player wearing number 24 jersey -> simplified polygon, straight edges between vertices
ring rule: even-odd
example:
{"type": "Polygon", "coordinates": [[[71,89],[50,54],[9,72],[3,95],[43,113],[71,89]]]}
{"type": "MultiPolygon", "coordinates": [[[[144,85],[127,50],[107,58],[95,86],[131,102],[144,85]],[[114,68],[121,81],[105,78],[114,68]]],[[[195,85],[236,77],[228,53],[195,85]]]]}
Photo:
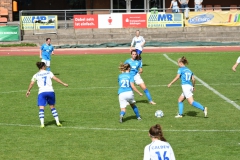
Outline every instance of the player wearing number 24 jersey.
{"type": "Polygon", "coordinates": [[[141,97],[142,95],[142,93],[138,91],[136,87],[134,85],[134,81],[133,76],[129,73],[130,69],[130,65],[128,64],[120,64],[120,66],[119,68],[122,73],[118,76],[118,81],[119,87],[118,91],[120,107],[120,118],[119,122],[121,123],[123,122],[123,118],[126,112],[126,108],[129,102],[133,110],[136,115],[136,117],[138,120],[142,120],[141,119],[137,106],[135,104],[134,95],[133,90],[137,92],[141,97]]]}
{"type": "Polygon", "coordinates": [[[44,125],[44,111],[46,104],[49,104],[52,114],[56,121],[57,126],[62,126],[60,122],[59,121],[57,110],[55,108],[55,94],[52,86],[52,82],[51,79],[53,79],[59,83],[67,87],[68,87],[68,84],[62,82],[61,80],[54,76],[52,72],[44,70],[46,69],[46,64],[43,62],[37,62],[36,64],[39,69],[39,72],[35,74],[32,78],[27,91],[26,95],[27,97],[30,95],[30,91],[36,81],[37,81],[38,87],[39,87],[38,98],[39,113],[39,117],[41,125],[40,127],[42,128],[46,127],[44,125]]]}
{"type": "Polygon", "coordinates": [[[182,91],[183,91],[179,98],[178,99],[178,104],[179,112],[177,116],[174,117],[177,118],[182,118],[183,114],[184,104],[183,106],[183,102],[186,98],[188,100],[189,104],[203,111],[206,118],[207,114],[207,107],[204,107],[199,103],[193,100],[193,94],[195,83],[195,79],[193,74],[191,70],[184,65],[187,64],[188,64],[188,60],[183,55],[183,57],[178,59],[178,64],[179,68],[177,74],[177,76],[173,79],[171,83],[168,84],[168,88],[169,87],[180,78],[181,79],[182,91]]]}
{"type": "Polygon", "coordinates": [[[157,124],[153,126],[149,129],[149,137],[151,138],[152,142],[145,147],[144,152],[144,156],[143,160],[175,160],[175,156],[172,148],[168,142],[166,140],[163,135],[161,127],[159,124],[157,124]]]}

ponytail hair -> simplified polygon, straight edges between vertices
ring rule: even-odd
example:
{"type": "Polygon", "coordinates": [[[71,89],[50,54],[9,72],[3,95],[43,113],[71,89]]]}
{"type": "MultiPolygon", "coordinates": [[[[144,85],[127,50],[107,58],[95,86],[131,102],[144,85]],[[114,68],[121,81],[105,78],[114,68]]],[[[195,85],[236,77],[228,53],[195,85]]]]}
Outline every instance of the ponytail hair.
{"type": "Polygon", "coordinates": [[[179,58],[179,60],[178,61],[183,63],[184,65],[189,63],[188,62],[188,61],[184,55],[183,57],[179,58]]]}
{"type": "Polygon", "coordinates": [[[149,133],[152,138],[157,138],[161,140],[162,141],[166,141],[164,142],[168,141],[164,138],[161,126],[158,124],[157,124],[153,126],[149,129],[149,133]]]}
{"type": "Polygon", "coordinates": [[[40,69],[41,69],[46,66],[44,62],[36,62],[36,66],[40,69]]]}
{"type": "Polygon", "coordinates": [[[128,70],[129,68],[130,70],[130,64],[127,63],[127,64],[120,63],[120,64],[119,68],[121,72],[124,72],[128,70]]]}

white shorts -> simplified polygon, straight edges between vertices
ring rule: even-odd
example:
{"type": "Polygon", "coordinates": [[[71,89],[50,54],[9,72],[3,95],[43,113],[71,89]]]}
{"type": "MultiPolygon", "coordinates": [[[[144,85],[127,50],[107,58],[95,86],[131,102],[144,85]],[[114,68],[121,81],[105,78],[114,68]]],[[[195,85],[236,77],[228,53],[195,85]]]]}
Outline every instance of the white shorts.
{"type": "Polygon", "coordinates": [[[119,94],[119,100],[120,108],[126,108],[128,104],[133,104],[137,101],[134,100],[134,96],[133,91],[127,91],[129,92],[124,92],[119,94]]]}
{"type": "Polygon", "coordinates": [[[193,86],[192,86],[188,84],[184,85],[182,85],[182,89],[183,93],[180,95],[183,96],[186,98],[191,98],[189,97],[193,96],[193,86]]]}
{"type": "Polygon", "coordinates": [[[139,73],[137,73],[134,77],[134,82],[138,85],[144,83],[144,82],[141,77],[139,73]]]}
{"type": "Polygon", "coordinates": [[[50,66],[50,62],[51,61],[42,59],[41,62],[44,62],[46,65],[47,66],[49,67],[50,66]]]}
{"type": "Polygon", "coordinates": [[[240,63],[240,58],[239,56],[236,62],[239,63],[240,63]]]}

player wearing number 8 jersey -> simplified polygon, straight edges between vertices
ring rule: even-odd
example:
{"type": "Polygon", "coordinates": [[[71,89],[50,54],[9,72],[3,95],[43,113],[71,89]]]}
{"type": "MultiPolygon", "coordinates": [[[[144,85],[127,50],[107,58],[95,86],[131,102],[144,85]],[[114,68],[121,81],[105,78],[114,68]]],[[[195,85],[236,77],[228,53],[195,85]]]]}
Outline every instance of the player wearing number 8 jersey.
{"type": "Polygon", "coordinates": [[[152,142],[145,147],[144,152],[144,156],[143,160],[175,160],[175,156],[172,148],[168,142],[166,140],[163,135],[161,127],[159,124],[157,124],[153,126],[149,129],[149,137],[151,138],[152,142]]]}
{"type": "Polygon", "coordinates": [[[186,98],[188,100],[189,104],[203,111],[206,118],[207,114],[207,107],[204,107],[199,103],[193,100],[193,94],[195,83],[195,79],[193,74],[191,70],[184,65],[189,63],[188,62],[187,60],[183,55],[183,57],[178,59],[178,64],[179,68],[177,74],[177,76],[173,79],[171,83],[168,84],[168,88],[169,87],[180,78],[181,78],[182,91],[183,91],[179,98],[178,99],[178,104],[179,112],[177,116],[174,117],[178,118],[182,118],[183,112],[184,107],[183,102],[186,98]]]}
{"type": "Polygon", "coordinates": [[[36,64],[39,69],[39,72],[35,74],[32,78],[27,91],[26,95],[27,97],[30,95],[30,91],[36,80],[39,88],[38,97],[39,115],[41,126],[39,127],[44,128],[44,106],[45,108],[46,104],[49,104],[52,114],[56,121],[57,126],[61,126],[61,124],[59,121],[58,114],[55,108],[55,94],[52,86],[52,82],[51,79],[53,79],[59,83],[60,83],[65,86],[68,87],[68,84],[64,83],[59,79],[55,76],[54,76],[52,72],[44,70],[46,69],[46,64],[43,62],[37,62],[36,64]]]}
{"type": "Polygon", "coordinates": [[[142,120],[141,119],[137,106],[135,104],[133,90],[137,92],[141,97],[142,95],[142,93],[138,91],[136,87],[134,85],[134,81],[133,76],[129,73],[130,69],[130,65],[128,64],[120,64],[120,66],[119,68],[122,73],[118,76],[119,89],[118,90],[119,100],[121,112],[120,110],[120,118],[119,122],[121,123],[123,122],[123,118],[126,112],[126,108],[129,102],[138,120],[142,120]]]}

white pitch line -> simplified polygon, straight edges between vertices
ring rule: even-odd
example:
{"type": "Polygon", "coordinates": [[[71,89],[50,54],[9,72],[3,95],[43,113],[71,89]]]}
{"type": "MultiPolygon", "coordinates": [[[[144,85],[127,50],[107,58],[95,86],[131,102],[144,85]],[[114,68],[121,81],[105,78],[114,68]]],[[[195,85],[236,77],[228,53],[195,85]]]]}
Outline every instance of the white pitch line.
{"type": "MultiPolygon", "coordinates": [[[[63,88],[53,89],[56,90],[82,90],[97,89],[117,89],[118,87],[116,86],[114,87],[89,87],[73,88],[63,88]]],[[[213,84],[208,84],[213,86],[226,85],[233,85],[235,86],[240,85],[240,83],[231,83],[233,84],[229,83],[228,84],[224,83],[220,83],[216,84],[217,83],[213,84]]],[[[0,94],[6,94],[15,93],[26,92],[26,90],[17,90],[19,91],[14,91],[0,92],[0,94]]],[[[148,87],[167,87],[167,85],[148,85],[148,87]]],[[[202,84],[194,84],[200,86],[205,86],[202,84]]],[[[33,89],[30,91],[38,91],[37,89],[33,89]]],[[[172,87],[175,86],[173,87],[178,87],[178,85],[172,85],[172,87]]]]}
{"type": "MultiPolygon", "coordinates": [[[[224,100],[232,105],[239,110],[240,110],[240,106],[233,101],[226,97],[210,86],[208,85],[210,84],[208,84],[199,78],[195,75],[193,76],[204,86],[208,89],[210,90],[224,100]]],[[[163,54],[165,58],[172,62],[173,63],[177,65],[178,65],[177,62],[168,57],[166,54],[163,54]]]]}
{"type": "MultiPolygon", "coordinates": [[[[87,130],[95,130],[112,131],[133,131],[144,132],[148,132],[148,130],[134,129],[127,129],[111,128],[100,128],[96,127],[95,129],[95,127],[91,128],[87,127],[79,127],[75,126],[77,127],[65,126],[61,127],[51,126],[46,126],[46,128],[53,128],[66,129],[70,129],[87,130]]],[[[212,129],[210,130],[165,130],[163,131],[170,132],[240,132],[240,130],[222,130],[212,129]]],[[[39,125],[35,125],[19,124],[12,124],[0,123],[0,126],[10,126],[25,127],[29,127],[40,128],[39,125]]]]}

